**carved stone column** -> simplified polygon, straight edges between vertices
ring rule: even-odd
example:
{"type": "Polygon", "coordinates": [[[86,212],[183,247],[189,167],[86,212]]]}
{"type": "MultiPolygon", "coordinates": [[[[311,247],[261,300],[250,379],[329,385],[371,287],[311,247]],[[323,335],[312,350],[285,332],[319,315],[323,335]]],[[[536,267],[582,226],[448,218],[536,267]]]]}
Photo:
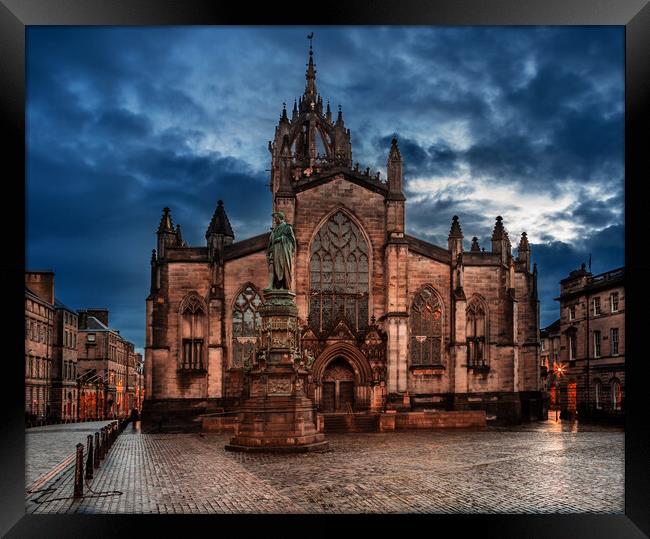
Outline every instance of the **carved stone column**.
{"type": "Polygon", "coordinates": [[[265,302],[260,308],[262,323],[257,342],[257,356],[253,364],[246,369],[246,376],[250,393],[240,412],[241,417],[238,434],[231,439],[225,449],[233,451],[302,452],[327,449],[329,445],[318,425],[314,403],[306,394],[308,372],[303,363],[300,351],[300,331],[294,293],[287,290],[268,290],[264,291],[265,302]]]}

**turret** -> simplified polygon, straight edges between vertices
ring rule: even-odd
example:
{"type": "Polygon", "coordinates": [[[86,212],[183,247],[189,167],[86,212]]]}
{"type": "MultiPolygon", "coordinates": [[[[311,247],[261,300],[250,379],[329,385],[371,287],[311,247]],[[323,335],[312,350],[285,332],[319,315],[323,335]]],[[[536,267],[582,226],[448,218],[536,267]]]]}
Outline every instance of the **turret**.
{"type": "Polygon", "coordinates": [[[503,264],[507,264],[507,260],[510,255],[510,240],[502,222],[503,220],[501,216],[497,216],[495,225],[492,236],[492,253],[497,253],[501,254],[501,259],[503,264]]]}
{"type": "Polygon", "coordinates": [[[402,191],[402,181],[403,167],[402,158],[397,144],[397,140],[393,137],[387,164],[387,179],[389,190],[385,202],[387,210],[387,229],[389,237],[403,237],[404,229],[404,213],[405,197],[402,191]]]}
{"type": "Polygon", "coordinates": [[[448,238],[448,248],[451,253],[452,264],[457,266],[458,257],[463,251],[463,235],[458,216],[454,215],[452,219],[452,222],[448,238]]]}
{"type": "Polygon", "coordinates": [[[472,238],[472,239],[470,251],[473,252],[479,252],[481,251],[480,246],[478,242],[478,238],[476,236],[472,238]]]}
{"type": "Polygon", "coordinates": [[[159,258],[165,258],[166,248],[176,246],[177,242],[177,237],[174,229],[170,211],[168,207],[163,208],[163,213],[157,232],[157,252],[159,258]]]}
{"type": "Polygon", "coordinates": [[[208,255],[211,260],[220,260],[224,247],[233,243],[234,239],[234,234],[228,218],[225,211],[222,200],[218,200],[216,208],[206,233],[206,237],[208,249],[208,255]]]}
{"type": "Polygon", "coordinates": [[[397,193],[402,194],[403,170],[403,162],[396,138],[393,138],[391,142],[391,147],[387,164],[387,178],[389,190],[390,193],[397,193]]]}
{"type": "Polygon", "coordinates": [[[526,232],[522,232],[520,242],[518,248],[518,258],[520,262],[524,264],[527,272],[530,271],[530,262],[531,254],[526,232]]]}

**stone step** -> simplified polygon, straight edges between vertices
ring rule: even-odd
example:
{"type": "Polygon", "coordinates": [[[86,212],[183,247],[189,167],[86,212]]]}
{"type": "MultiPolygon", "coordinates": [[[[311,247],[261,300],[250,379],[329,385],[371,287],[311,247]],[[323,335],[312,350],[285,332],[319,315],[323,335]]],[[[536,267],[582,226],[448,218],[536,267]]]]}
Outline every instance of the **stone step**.
{"type": "Polygon", "coordinates": [[[357,415],[349,416],[345,414],[324,414],[324,433],[367,432],[378,432],[378,427],[379,419],[377,415],[357,415]]]}

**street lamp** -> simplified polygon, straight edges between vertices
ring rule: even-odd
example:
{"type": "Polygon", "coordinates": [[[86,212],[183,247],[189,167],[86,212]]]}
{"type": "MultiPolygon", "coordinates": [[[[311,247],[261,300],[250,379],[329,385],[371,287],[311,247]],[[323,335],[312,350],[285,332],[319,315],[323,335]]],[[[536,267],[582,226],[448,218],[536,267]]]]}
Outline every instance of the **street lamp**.
{"type": "Polygon", "coordinates": [[[558,421],[558,416],[560,401],[560,392],[559,381],[560,377],[564,374],[565,367],[561,364],[556,364],[553,372],[555,373],[555,397],[556,421],[558,421]]]}

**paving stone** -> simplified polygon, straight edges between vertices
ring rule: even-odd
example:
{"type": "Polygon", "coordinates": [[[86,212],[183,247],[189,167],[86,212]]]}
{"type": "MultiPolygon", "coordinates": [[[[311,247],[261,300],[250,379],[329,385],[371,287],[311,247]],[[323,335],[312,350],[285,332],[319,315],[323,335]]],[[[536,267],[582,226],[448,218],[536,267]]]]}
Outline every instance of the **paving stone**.
{"type": "Polygon", "coordinates": [[[28,494],[25,509],[31,513],[389,513],[624,513],[624,433],[620,428],[579,427],[561,422],[547,421],[518,427],[464,430],[400,431],[387,433],[329,434],[330,450],[322,453],[284,454],[229,453],[224,450],[229,434],[143,434],[128,427],[118,438],[80,501],[72,500],[72,466],[44,485],[45,492],[28,494]]]}

